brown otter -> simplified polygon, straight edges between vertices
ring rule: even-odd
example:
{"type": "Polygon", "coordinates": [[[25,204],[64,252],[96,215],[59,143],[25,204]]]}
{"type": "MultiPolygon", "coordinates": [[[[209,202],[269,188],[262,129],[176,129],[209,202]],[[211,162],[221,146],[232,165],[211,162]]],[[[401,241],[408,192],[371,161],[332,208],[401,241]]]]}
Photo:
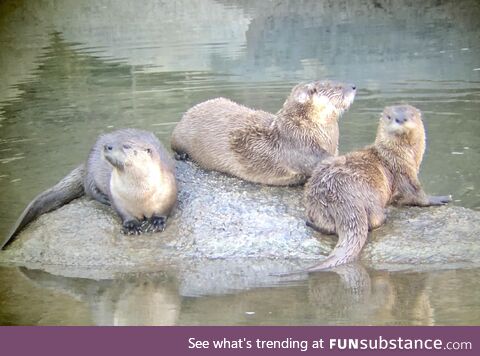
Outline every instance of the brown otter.
{"type": "Polygon", "coordinates": [[[367,238],[368,230],[380,226],[385,220],[384,208],[389,204],[425,206],[445,204],[451,200],[451,196],[426,196],[418,179],[418,174],[425,148],[425,133],[420,111],[411,105],[400,105],[385,108],[380,119],[375,143],[361,150],[349,153],[343,156],[330,158],[322,162],[317,166],[305,188],[306,213],[308,218],[307,224],[325,234],[338,234],[339,238],[337,245],[328,257],[319,264],[308,269],[309,272],[333,267],[353,261],[359,254],[367,238]]]}
{"type": "Polygon", "coordinates": [[[124,234],[141,234],[141,222],[145,219],[149,220],[153,231],[159,231],[164,229],[166,219],[176,201],[177,193],[173,163],[165,149],[153,133],[134,129],[123,129],[100,136],[91,151],[87,163],[87,173],[84,186],[86,194],[103,203],[110,202],[116,211],[122,219],[124,234]]]}
{"type": "Polygon", "coordinates": [[[187,111],[175,128],[172,135],[172,148],[181,157],[187,156],[204,168],[230,174],[252,182],[273,185],[287,185],[302,184],[311,174],[316,164],[326,157],[338,154],[338,117],[352,104],[356,91],[355,86],[331,81],[318,81],[295,86],[280,110],[275,115],[264,111],[250,109],[224,98],[217,98],[198,104],[187,111]]]}
{"type": "Polygon", "coordinates": [[[165,149],[155,136],[150,132],[134,129],[123,129],[102,135],[98,138],[90,153],[86,164],[81,164],[54,186],[36,197],[27,207],[21,215],[8,237],[1,246],[2,248],[25,226],[40,215],[58,208],[72,200],[86,194],[105,204],[112,205],[122,219],[123,227],[122,232],[129,234],[139,234],[142,230],[141,221],[148,219],[147,231],[159,231],[164,229],[166,219],[174,205],[176,201],[177,191],[173,162],[165,149]]]}

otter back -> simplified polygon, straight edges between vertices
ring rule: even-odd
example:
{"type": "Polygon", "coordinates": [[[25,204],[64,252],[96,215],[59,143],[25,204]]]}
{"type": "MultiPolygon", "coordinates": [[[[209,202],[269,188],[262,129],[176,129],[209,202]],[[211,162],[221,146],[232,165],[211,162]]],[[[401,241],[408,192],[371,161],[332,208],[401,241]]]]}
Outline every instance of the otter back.
{"type": "Polygon", "coordinates": [[[252,182],[275,185],[289,185],[303,183],[312,172],[316,164],[326,157],[337,154],[338,142],[338,116],[352,104],[355,93],[355,87],[340,83],[326,81],[301,84],[293,88],[283,107],[276,115],[260,110],[253,110],[224,98],[213,99],[196,105],[186,112],[172,133],[172,148],[181,156],[188,156],[203,168],[224,172],[252,182]]]}

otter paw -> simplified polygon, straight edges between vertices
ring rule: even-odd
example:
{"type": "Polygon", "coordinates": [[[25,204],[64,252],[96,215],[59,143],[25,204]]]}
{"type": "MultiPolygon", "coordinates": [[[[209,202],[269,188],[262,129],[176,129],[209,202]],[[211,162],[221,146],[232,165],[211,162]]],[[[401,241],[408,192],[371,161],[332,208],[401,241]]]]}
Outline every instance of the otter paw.
{"type": "Polygon", "coordinates": [[[184,161],[188,159],[189,157],[187,153],[179,153],[175,152],[174,154],[174,158],[177,160],[184,161]]]}
{"type": "Polygon", "coordinates": [[[162,216],[153,216],[150,220],[150,224],[149,231],[154,232],[163,232],[166,226],[166,217],[162,216]]]}
{"type": "Polygon", "coordinates": [[[121,231],[123,234],[128,235],[140,235],[142,232],[142,227],[140,222],[136,220],[128,220],[123,223],[123,227],[121,231]]]}
{"type": "Polygon", "coordinates": [[[429,201],[430,205],[444,205],[452,201],[452,199],[451,195],[447,195],[449,196],[431,196],[429,197],[429,201]]]}
{"type": "Polygon", "coordinates": [[[111,204],[109,199],[107,195],[103,194],[96,197],[96,199],[101,203],[105,205],[110,206],[111,204]]]}

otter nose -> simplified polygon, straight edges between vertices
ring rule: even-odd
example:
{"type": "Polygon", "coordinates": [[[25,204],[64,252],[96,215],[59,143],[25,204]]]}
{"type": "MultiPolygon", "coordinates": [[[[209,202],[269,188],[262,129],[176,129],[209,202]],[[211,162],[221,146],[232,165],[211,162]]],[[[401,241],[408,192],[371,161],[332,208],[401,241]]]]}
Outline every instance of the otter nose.
{"type": "Polygon", "coordinates": [[[405,121],[405,119],[402,115],[401,117],[397,117],[395,118],[395,122],[398,124],[403,124],[405,121]]]}
{"type": "Polygon", "coordinates": [[[109,151],[113,150],[113,146],[106,144],[104,145],[104,149],[105,151],[109,151]]]}

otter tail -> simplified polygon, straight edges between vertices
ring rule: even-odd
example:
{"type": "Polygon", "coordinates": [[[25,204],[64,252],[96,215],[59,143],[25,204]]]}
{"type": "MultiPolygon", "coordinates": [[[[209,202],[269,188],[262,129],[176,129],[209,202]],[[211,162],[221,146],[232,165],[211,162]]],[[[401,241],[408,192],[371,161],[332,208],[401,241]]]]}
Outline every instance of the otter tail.
{"type": "Polygon", "coordinates": [[[76,198],[81,197],[84,193],[85,164],[82,164],[74,169],[66,176],[55,185],[47,190],[41,193],[30,202],[16,222],[14,226],[11,230],[8,236],[0,245],[0,249],[2,249],[11,242],[17,233],[21,230],[29,223],[41,215],[56,209],[76,198]]]}
{"type": "Polygon", "coordinates": [[[317,271],[331,268],[354,261],[360,253],[367,239],[368,233],[368,217],[364,207],[362,206],[358,206],[349,208],[347,212],[345,208],[336,217],[336,227],[339,238],[337,244],[328,257],[316,265],[310,267],[305,271],[310,272],[317,271]]]}

